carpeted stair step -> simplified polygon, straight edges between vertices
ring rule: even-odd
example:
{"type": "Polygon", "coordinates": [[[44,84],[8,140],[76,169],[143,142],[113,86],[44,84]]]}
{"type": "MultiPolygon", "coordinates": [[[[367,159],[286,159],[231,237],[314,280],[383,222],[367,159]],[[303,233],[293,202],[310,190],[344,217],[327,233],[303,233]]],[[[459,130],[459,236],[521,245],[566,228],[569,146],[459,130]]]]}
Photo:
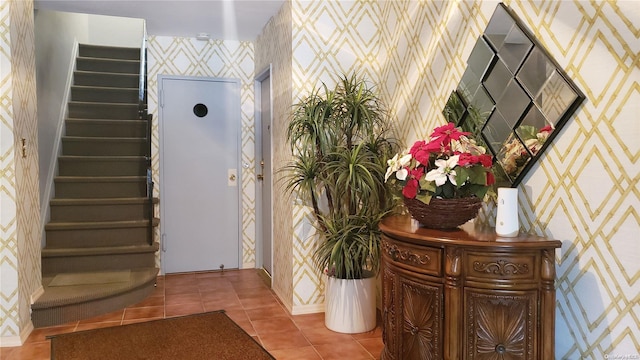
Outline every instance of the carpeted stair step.
{"type": "Polygon", "coordinates": [[[59,156],[58,160],[59,176],[138,176],[146,174],[147,164],[147,160],[145,156],[59,156]]]}
{"type": "Polygon", "coordinates": [[[139,92],[137,88],[120,88],[108,87],[86,86],[79,86],[75,85],[71,87],[71,100],[79,102],[92,102],[115,103],[137,103],[139,99],[139,92]]]}
{"type": "MultiPolygon", "coordinates": [[[[46,244],[47,248],[71,248],[94,247],[143,245],[148,243],[149,225],[149,220],[127,220],[125,221],[93,222],[49,222],[45,227],[47,243],[46,244]]],[[[159,224],[159,219],[155,218],[153,222],[154,227],[159,224]]]]}
{"type": "Polygon", "coordinates": [[[99,156],[144,156],[147,151],[147,146],[146,139],[142,138],[118,138],[78,137],[64,136],[62,139],[62,148],[63,155],[76,155],[99,156]]]}
{"type": "Polygon", "coordinates": [[[140,62],[136,60],[109,59],[103,58],[78,57],[76,60],[76,69],[80,71],[108,72],[111,73],[119,73],[140,74],[140,62]]]}
{"type": "Polygon", "coordinates": [[[142,138],[146,137],[147,129],[147,120],[118,120],[96,119],[74,119],[68,118],[65,123],[67,136],[88,137],[125,137],[134,138],[132,137],[142,138]]]}
{"type": "Polygon", "coordinates": [[[152,245],[147,244],[141,245],[100,247],[58,248],[52,248],[46,247],[42,249],[42,272],[43,276],[55,273],[84,272],[99,271],[122,270],[130,269],[140,267],[155,267],[155,253],[160,245],[156,242],[152,245]]]}
{"type": "Polygon", "coordinates": [[[85,119],[110,119],[137,120],[139,117],[139,108],[137,104],[100,103],[94,102],[82,102],[70,101],[68,104],[68,118],[85,119]]]}
{"type": "Polygon", "coordinates": [[[89,44],[79,44],[79,51],[78,55],[81,57],[100,58],[120,59],[127,60],[134,60],[139,61],[141,53],[140,48],[122,47],[105,46],[89,44]]]}
{"type": "Polygon", "coordinates": [[[139,74],[106,73],[87,71],[74,71],[74,85],[87,86],[117,87],[120,88],[133,88],[138,86],[140,79],[139,74]]]}
{"type": "MultiPolygon", "coordinates": [[[[32,322],[36,328],[44,327],[61,324],[88,318],[114,311],[142,301],[153,292],[157,279],[158,269],[154,267],[144,268],[140,267],[131,269],[128,281],[60,286],[48,286],[55,279],[57,274],[52,274],[42,278],[44,294],[32,304],[32,322]]],[[[105,270],[97,274],[97,278],[104,278],[105,270]]],[[[87,274],[79,274],[79,278],[84,278],[87,274]]]]}
{"type": "MultiPolygon", "coordinates": [[[[149,218],[149,198],[105,198],[103,199],[52,199],[50,202],[50,218],[52,222],[91,222],[110,221],[143,220],[149,218]]],[[[157,202],[156,198],[153,203],[157,202]]]]}
{"type": "Polygon", "coordinates": [[[71,199],[94,198],[123,198],[144,197],[147,193],[147,187],[146,176],[111,176],[89,177],[67,176],[59,176],[54,178],[55,186],[55,193],[57,198],[71,199]]]}

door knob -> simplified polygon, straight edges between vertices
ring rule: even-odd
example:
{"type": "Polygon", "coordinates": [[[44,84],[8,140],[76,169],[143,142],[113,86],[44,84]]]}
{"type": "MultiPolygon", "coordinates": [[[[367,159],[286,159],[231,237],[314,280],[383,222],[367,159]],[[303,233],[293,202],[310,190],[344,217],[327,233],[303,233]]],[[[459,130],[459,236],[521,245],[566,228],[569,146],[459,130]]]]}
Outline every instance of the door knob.
{"type": "Polygon", "coordinates": [[[236,180],[236,176],[235,174],[231,174],[229,177],[229,180],[234,181],[236,180]]]}

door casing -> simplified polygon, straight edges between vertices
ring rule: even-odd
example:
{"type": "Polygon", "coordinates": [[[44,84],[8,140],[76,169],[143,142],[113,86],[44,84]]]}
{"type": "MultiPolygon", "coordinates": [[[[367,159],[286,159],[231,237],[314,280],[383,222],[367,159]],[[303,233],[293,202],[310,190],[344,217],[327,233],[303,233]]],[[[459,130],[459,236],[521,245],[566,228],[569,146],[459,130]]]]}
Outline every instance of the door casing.
{"type": "Polygon", "coordinates": [[[268,102],[269,114],[269,122],[272,123],[273,116],[272,91],[272,67],[270,65],[255,77],[255,96],[256,146],[256,174],[262,174],[264,177],[264,181],[256,180],[256,268],[262,268],[273,278],[275,269],[273,265],[273,213],[272,206],[273,202],[272,179],[272,153],[271,130],[265,134],[263,130],[263,112],[265,101],[268,102]],[[269,98],[263,98],[262,84],[268,80],[269,82],[269,98]],[[263,169],[259,163],[264,159],[267,166],[263,169]],[[267,204],[265,204],[263,193],[266,191],[267,204]],[[265,212],[265,206],[269,208],[265,212]]]}

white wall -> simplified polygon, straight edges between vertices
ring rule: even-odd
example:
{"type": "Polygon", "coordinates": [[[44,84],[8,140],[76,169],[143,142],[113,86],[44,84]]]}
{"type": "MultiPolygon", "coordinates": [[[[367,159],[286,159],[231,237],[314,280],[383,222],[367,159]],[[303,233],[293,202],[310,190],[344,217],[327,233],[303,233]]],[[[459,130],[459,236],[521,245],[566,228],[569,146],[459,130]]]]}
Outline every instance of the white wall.
{"type": "Polygon", "coordinates": [[[93,15],[88,15],[89,34],[88,43],[98,45],[128,47],[140,47],[143,34],[144,20],[133,18],[93,15]]]}
{"type": "MultiPolygon", "coordinates": [[[[80,14],[35,10],[35,43],[38,119],[39,164],[40,174],[39,182],[40,189],[41,209],[48,209],[48,202],[52,179],[58,152],[59,135],[65,114],[69,78],[72,73],[76,51],[75,43],[87,43],[89,34],[88,16],[80,14]]],[[[46,221],[43,210],[41,210],[41,219],[46,221]]]]}

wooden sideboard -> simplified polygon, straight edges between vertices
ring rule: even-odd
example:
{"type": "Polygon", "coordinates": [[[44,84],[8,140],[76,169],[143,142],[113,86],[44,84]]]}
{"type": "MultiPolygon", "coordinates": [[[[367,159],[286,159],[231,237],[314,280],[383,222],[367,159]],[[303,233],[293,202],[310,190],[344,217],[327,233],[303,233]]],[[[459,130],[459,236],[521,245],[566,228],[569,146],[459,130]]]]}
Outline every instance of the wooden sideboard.
{"type": "Polygon", "coordinates": [[[384,349],[380,358],[387,360],[441,359],[450,360],[513,359],[533,360],[554,358],[555,281],[555,250],[562,242],[529,235],[507,238],[498,237],[492,228],[480,229],[470,222],[455,230],[436,230],[423,228],[407,215],[384,218],[380,225],[382,232],[382,312],[384,349]]]}

